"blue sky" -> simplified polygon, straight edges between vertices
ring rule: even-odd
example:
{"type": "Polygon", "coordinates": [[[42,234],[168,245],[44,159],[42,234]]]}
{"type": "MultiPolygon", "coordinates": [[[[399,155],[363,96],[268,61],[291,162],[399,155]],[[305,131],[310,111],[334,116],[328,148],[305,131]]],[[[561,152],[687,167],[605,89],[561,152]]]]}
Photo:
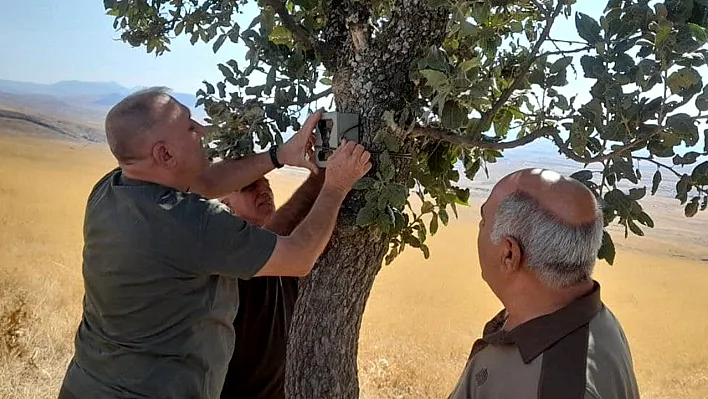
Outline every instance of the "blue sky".
{"type": "MultiPolygon", "coordinates": [[[[241,58],[244,52],[236,46],[224,47],[218,56],[212,53],[211,46],[202,43],[192,46],[186,38],[173,41],[172,52],[159,57],[147,54],[144,48],[133,48],[119,39],[119,33],[112,28],[113,17],[105,15],[102,0],[75,0],[67,1],[45,0],[34,0],[26,2],[6,1],[0,13],[0,50],[4,57],[0,65],[0,79],[27,81],[39,83],[52,83],[63,80],[114,81],[128,87],[160,85],[167,86],[177,91],[194,93],[201,85],[203,79],[215,80],[221,76],[215,64],[231,57],[241,58]]],[[[239,19],[250,21],[255,14],[251,11],[250,16],[246,15],[239,19]]]]}
{"type": "MultiPolygon", "coordinates": [[[[243,58],[244,51],[241,45],[225,44],[217,55],[213,54],[210,45],[199,43],[192,47],[185,36],[173,41],[172,52],[159,57],[147,54],[144,48],[134,48],[119,40],[119,33],[112,28],[113,17],[106,16],[101,0],[75,0],[67,1],[45,0],[33,0],[28,2],[5,1],[0,12],[0,53],[5,57],[0,64],[0,79],[26,81],[40,83],[52,83],[63,80],[114,81],[128,87],[160,85],[167,86],[177,91],[193,93],[201,87],[201,80],[215,81],[221,76],[215,65],[232,57],[239,61],[243,58]]],[[[605,4],[605,0],[579,0],[574,9],[598,18],[605,4]]],[[[560,20],[554,30],[554,36],[558,38],[577,37],[572,16],[568,21],[560,20]]],[[[247,25],[255,15],[255,8],[252,1],[244,14],[238,18],[241,26],[247,25]]]]}

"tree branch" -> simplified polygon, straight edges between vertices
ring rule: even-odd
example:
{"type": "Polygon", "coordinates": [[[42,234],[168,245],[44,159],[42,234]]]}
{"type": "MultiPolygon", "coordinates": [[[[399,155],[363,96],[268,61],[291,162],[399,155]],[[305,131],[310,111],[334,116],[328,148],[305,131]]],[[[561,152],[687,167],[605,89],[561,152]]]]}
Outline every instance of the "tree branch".
{"type": "Polygon", "coordinates": [[[567,143],[563,141],[562,137],[556,132],[551,135],[554,142],[560,151],[562,153],[572,160],[586,165],[588,164],[602,162],[615,156],[623,153],[627,151],[637,149],[642,145],[647,143],[649,139],[647,138],[641,139],[637,139],[614,150],[608,153],[591,157],[587,157],[579,156],[568,147],[567,143]]]}
{"type": "Polygon", "coordinates": [[[527,60],[520,68],[520,72],[510,87],[506,89],[488,111],[483,113],[479,122],[472,132],[471,137],[479,137],[484,129],[512,95],[522,84],[530,70],[532,64],[536,59],[536,57],[542,45],[548,38],[555,19],[561,12],[564,2],[559,2],[551,15],[546,18],[547,23],[539,38],[534,45],[527,60]]]}
{"type": "Polygon", "coordinates": [[[288,107],[296,105],[308,104],[311,103],[328,96],[332,94],[332,89],[331,87],[319,93],[315,94],[303,102],[293,101],[289,103],[283,105],[284,107],[288,107]]]}
{"type": "Polygon", "coordinates": [[[569,44],[576,44],[585,46],[588,43],[578,41],[568,40],[559,39],[549,38],[550,41],[555,42],[569,44]]]}
{"type": "MultiPolygon", "coordinates": [[[[681,178],[684,176],[673,168],[665,164],[657,161],[650,157],[633,156],[632,159],[640,161],[646,161],[652,163],[658,167],[666,169],[672,172],[677,177],[681,178]]],[[[704,194],[708,194],[708,190],[702,188],[692,184],[694,188],[695,188],[700,192],[704,194]]]]}
{"type": "Polygon", "coordinates": [[[537,0],[531,0],[531,1],[544,15],[548,15],[549,9],[547,8],[537,0]]]}
{"type": "Polygon", "coordinates": [[[551,51],[539,54],[534,58],[537,59],[545,56],[554,55],[561,55],[572,54],[590,50],[593,48],[589,46],[584,47],[576,49],[568,50],[563,50],[551,51]]]}
{"type": "Polygon", "coordinates": [[[520,138],[514,140],[503,142],[498,142],[486,141],[474,138],[465,137],[448,130],[432,127],[416,127],[407,133],[414,137],[426,137],[467,148],[475,148],[501,150],[511,149],[526,145],[542,137],[558,133],[555,127],[546,126],[538,129],[520,138]]]}

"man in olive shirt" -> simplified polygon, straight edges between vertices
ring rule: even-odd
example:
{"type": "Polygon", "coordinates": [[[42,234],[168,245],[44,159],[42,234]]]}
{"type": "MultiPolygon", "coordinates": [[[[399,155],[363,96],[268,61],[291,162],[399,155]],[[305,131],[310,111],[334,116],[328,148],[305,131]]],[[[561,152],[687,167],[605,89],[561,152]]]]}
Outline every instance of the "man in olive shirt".
{"type": "Polygon", "coordinates": [[[224,204],[206,198],[217,198],[251,183],[271,170],[284,164],[316,169],[312,160],[313,130],[322,113],[313,114],[290,141],[268,153],[210,165],[202,146],[204,128],[191,119],[188,109],[162,90],[150,89],[129,96],[113,107],[106,117],[106,132],[109,146],[119,165],[98,182],[89,196],[85,214],[83,265],[84,287],[83,316],[76,335],[74,357],[70,363],[59,394],[60,398],[219,398],[234,343],[233,321],[238,307],[237,278],[247,279],[256,276],[303,276],[308,274],[330,238],[341,203],[354,183],[370,169],[369,153],[354,143],[343,143],[328,161],[324,184],[307,217],[288,236],[281,236],[236,218],[224,204]]]}
{"type": "Polygon", "coordinates": [[[486,325],[481,338],[474,343],[466,368],[450,399],[508,398],[569,399],[630,399],[639,398],[630,351],[625,335],[617,319],[601,301],[599,284],[591,278],[603,234],[603,217],[593,194],[581,183],[548,170],[528,169],[513,173],[499,181],[483,206],[478,239],[479,258],[483,278],[505,308],[486,325]]]}
{"type": "MultiPolygon", "coordinates": [[[[293,312],[298,293],[298,277],[270,276],[238,281],[239,303],[239,310],[234,323],[236,339],[232,358],[230,362],[221,396],[222,399],[250,398],[255,399],[275,399],[284,398],[284,382],[287,339],[293,312]]],[[[251,223],[283,235],[289,234],[310,210],[322,186],[323,180],[323,173],[312,173],[283,206],[276,211],[273,192],[268,179],[264,177],[251,184],[224,197],[220,200],[229,207],[234,214],[251,223]]]]}

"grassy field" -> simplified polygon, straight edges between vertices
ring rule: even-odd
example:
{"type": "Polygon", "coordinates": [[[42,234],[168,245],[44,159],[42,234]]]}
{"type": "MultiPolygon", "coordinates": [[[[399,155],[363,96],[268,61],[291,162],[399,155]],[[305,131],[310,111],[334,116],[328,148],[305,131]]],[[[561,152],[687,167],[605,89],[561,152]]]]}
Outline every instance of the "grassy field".
{"type": "MultiPolygon", "coordinates": [[[[54,398],[72,349],[74,332],[78,322],[83,289],[80,275],[83,208],[91,186],[114,164],[105,148],[68,142],[28,139],[0,135],[0,332],[0,398],[54,398]]],[[[462,370],[470,347],[486,320],[499,310],[499,305],[479,276],[475,243],[478,202],[431,240],[431,259],[425,262],[421,254],[409,250],[379,274],[364,317],[359,362],[363,398],[444,398],[449,393],[462,370]]],[[[704,341],[708,328],[705,308],[708,302],[708,250],[694,246],[682,253],[677,244],[649,238],[621,242],[615,266],[599,264],[596,276],[603,286],[603,298],[624,325],[631,346],[643,398],[708,398],[708,345],[704,341]]],[[[296,186],[297,178],[284,172],[273,176],[273,184],[280,201],[296,186]]],[[[705,213],[694,223],[707,222],[705,213]]]]}

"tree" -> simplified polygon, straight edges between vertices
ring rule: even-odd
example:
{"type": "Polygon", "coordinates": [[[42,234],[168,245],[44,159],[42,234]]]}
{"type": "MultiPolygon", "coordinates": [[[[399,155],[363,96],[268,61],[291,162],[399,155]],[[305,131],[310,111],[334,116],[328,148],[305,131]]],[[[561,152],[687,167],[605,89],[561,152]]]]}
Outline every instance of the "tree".
{"type": "MultiPolygon", "coordinates": [[[[708,139],[701,147],[699,128],[708,110],[708,91],[698,69],[706,66],[708,0],[610,0],[601,16],[572,11],[575,0],[257,0],[259,13],[248,26],[239,26],[234,19],[248,0],[103,0],[123,40],[157,55],[169,50],[170,41],[178,35],[190,36],[191,43],[210,42],[217,53],[227,41],[246,44],[246,66],[232,59],[217,66],[225,78],[198,91],[198,105],[203,104],[209,115],[216,154],[225,157],[240,156],[282,141],[281,132],[299,128],[298,114],[315,100],[333,96],[337,111],[359,113],[361,141],[375,155],[373,172],[359,182],[342,209],[333,239],[310,276],[302,281],[289,344],[286,391],[290,398],[353,398],[358,396],[356,359],[359,328],[367,297],[384,258],[388,264],[407,247],[419,248],[428,258],[427,235],[434,235],[469,198],[469,190],[459,187],[458,161],[469,180],[503,156],[503,151],[549,139],[563,156],[578,163],[581,170],[572,175],[592,189],[604,206],[606,227],[615,222],[637,235],[655,224],[639,203],[649,193],[656,194],[665,175],[676,175],[675,194],[689,218],[708,206],[708,161],[699,163],[708,152],[708,139]],[[580,41],[555,36],[553,26],[563,17],[573,19],[580,41]],[[592,82],[590,93],[574,93],[568,77],[592,82]],[[638,163],[657,166],[649,187],[644,185],[638,163]],[[420,201],[408,200],[412,190],[420,201]]],[[[612,264],[616,250],[607,232],[598,256],[612,264]]]]}

